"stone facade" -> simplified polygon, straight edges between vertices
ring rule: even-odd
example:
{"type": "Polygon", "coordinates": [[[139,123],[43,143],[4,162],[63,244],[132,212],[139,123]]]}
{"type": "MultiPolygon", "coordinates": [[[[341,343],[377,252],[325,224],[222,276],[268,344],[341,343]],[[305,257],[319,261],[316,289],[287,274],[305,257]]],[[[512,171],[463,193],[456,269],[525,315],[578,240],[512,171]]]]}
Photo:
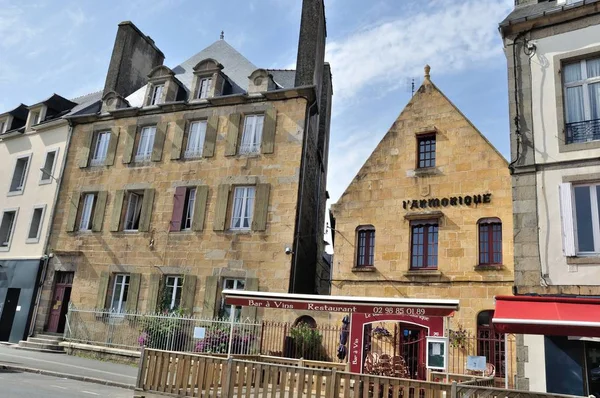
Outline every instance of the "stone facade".
{"type": "Polygon", "coordinates": [[[344,295],[451,299],[460,299],[460,309],[451,320],[450,327],[455,329],[461,326],[468,331],[475,333],[478,312],[494,309],[494,296],[510,294],[513,281],[512,214],[510,177],[506,161],[485,138],[429,79],[427,74],[425,80],[338,201],[331,209],[335,218],[335,250],[332,294],[344,295]],[[439,224],[437,270],[411,270],[411,222],[424,219],[437,219],[439,224]],[[502,264],[487,267],[479,265],[478,238],[478,220],[497,217],[502,223],[502,264]],[[374,266],[357,266],[357,228],[361,226],[375,227],[374,266]],[[436,142],[435,155],[435,167],[417,168],[417,139],[423,134],[434,134],[436,142]]]}

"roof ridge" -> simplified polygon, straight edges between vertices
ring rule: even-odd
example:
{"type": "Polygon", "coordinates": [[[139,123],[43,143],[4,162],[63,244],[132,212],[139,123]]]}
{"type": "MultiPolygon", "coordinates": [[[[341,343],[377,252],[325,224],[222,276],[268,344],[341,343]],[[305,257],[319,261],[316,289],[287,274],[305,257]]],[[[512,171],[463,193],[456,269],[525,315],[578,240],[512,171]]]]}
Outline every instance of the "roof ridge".
{"type": "Polygon", "coordinates": [[[92,95],[102,93],[103,91],[104,90],[100,90],[96,91],[85,94],[75,97],[74,97],[70,99],[69,100],[74,102],[79,99],[82,98],[92,95]]]}

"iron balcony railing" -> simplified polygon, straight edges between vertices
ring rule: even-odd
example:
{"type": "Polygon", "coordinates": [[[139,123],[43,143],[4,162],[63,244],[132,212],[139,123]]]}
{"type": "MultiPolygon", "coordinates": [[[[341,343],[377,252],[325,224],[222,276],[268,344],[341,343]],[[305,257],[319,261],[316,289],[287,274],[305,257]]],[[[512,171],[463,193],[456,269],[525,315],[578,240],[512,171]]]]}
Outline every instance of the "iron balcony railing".
{"type": "Polygon", "coordinates": [[[600,118],[591,120],[569,123],[566,124],[566,144],[587,142],[591,141],[600,140],[600,118]]]}

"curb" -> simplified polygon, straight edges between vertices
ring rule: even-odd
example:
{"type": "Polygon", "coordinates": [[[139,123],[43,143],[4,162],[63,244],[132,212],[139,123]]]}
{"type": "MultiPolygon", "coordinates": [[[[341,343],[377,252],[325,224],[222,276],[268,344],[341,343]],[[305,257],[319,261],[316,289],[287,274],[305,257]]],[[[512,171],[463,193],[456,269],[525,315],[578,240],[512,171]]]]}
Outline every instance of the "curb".
{"type": "Polygon", "coordinates": [[[118,382],[100,379],[86,376],[76,375],[51,371],[19,366],[3,364],[0,364],[0,370],[18,371],[23,372],[34,373],[49,376],[71,379],[73,380],[92,383],[132,390],[136,389],[134,385],[118,382]]]}

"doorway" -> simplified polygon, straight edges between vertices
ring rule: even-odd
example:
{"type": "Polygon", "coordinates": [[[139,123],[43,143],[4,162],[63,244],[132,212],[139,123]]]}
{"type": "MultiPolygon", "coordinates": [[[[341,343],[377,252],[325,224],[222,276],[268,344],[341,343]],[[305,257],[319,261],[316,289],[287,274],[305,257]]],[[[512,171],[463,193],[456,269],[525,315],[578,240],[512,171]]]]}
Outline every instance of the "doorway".
{"type": "Polygon", "coordinates": [[[403,358],[411,379],[426,380],[425,351],[425,342],[427,334],[426,329],[412,324],[404,323],[400,323],[399,327],[400,331],[398,341],[399,344],[398,351],[403,358]]]}
{"type": "Polygon", "coordinates": [[[17,309],[17,305],[19,300],[20,292],[21,288],[8,288],[6,296],[2,310],[2,314],[0,317],[0,341],[9,341],[10,336],[13,324],[17,309]]]}
{"type": "Polygon", "coordinates": [[[72,284],[74,276],[74,272],[56,272],[55,285],[52,299],[52,303],[47,331],[53,333],[63,333],[65,325],[67,312],[71,294],[72,284]]]}

